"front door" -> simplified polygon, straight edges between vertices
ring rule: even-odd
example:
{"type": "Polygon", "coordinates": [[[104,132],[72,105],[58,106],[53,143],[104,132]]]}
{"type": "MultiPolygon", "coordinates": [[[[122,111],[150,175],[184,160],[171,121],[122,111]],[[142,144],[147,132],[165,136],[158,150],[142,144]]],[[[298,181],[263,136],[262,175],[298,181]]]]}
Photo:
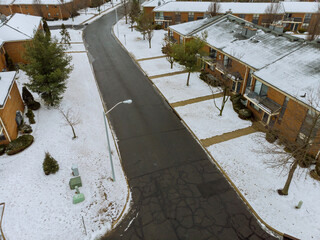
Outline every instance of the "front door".
{"type": "Polygon", "coordinates": [[[269,123],[268,122],[269,115],[266,113],[265,112],[262,118],[262,122],[265,124],[269,123]]]}

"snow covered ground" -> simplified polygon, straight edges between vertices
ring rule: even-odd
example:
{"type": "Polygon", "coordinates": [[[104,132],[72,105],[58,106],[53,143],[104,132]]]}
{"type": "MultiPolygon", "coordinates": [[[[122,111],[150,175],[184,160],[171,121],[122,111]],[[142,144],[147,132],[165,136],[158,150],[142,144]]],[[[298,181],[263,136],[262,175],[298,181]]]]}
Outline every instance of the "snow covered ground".
{"type": "MultiPolygon", "coordinates": [[[[320,239],[320,207],[318,203],[320,198],[320,183],[312,179],[303,169],[296,172],[290,188],[288,196],[279,196],[276,191],[284,186],[286,178],[284,170],[272,168],[267,164],[268,160],[275,157],[262,151],[269,145],[261,132],[251,134],[213,145],[207,148],[215,159],[223,168],[257,213],[269,225],[282,232],[304,240],[320,239]],[[300,200],[304,202],[301,209],[294,209],[300,200]]],[[[213,100],[207,100],[196,103],[189,104],[175,109],[199,139],[211,137],[250,126],[250,122],[239,119],[237,115],[232,108],[231,102],[228,100],[222,117],[217,117],[218,113],[214,106],[213,100]]],[[[170,103],[210,95],[210,91],[207,85],[197,78],[197,74],[191,74],[190,87],[186,87],[186,74],[178,74],[170,76],[151,79],[170,103]]],[[[156,40],[149,50],[147,42],[142,40],[141,34],[135,31],[131,31],[122,19],[119,23],[119,39],[129,53],[137,59],[161,56],[161,41],[164,31],[155,31],[156,40]],[[126,35],[126,44],[123,40],[126,35]]],[[[145,72],[151,76],[170,71],[170,63],[165,64],[165,57],[162,61],[150,60],[138,62],[145,72]]],[[[113,30],[116,34],[116,25],[113,30]]],[[[222,100],[218,97],[217,102],[222,100]]]]}
{"type": "Polygon", "coordinates": [[[146,61],[140,61],[139,64],[144,70],[148,76],[158,75],[163,74],[175,72],[184,70],[183,67],[176,63],[174,63],[174,65],[172,69],[170,67],[170,63],[165,59],[167,58],[156,58],[158,59],[154,59],[146,61]]]}
{"type": "Polygon", "coordinates": [[[80,15],[73,18],[75,19],[70,18],[66,20],[62,20],[48,21],[47,22],[49,26],[60,26],[62,23],[66,25],[77,25],[91,22],[113,10],[113,9],[121,4],[121,0],[112,0],[113,4],[113,6],[110,1],[100,6],[100,15],[97,8],[88,8],[79,10],[78,12],[80,15]]]}
{"type": "MultiPolygon", "coordinates": [[[[67,83],[67,89],[60,107],[65,111],[71,109],[73,115],[81,121],[74,127],[78,138],[72,140],[72,132],[59,110],[54,108],[47,108],[43,104],[39,110],[34,111],[36,123],[32,125],[35,141],[28,149],[16,155],[10,156],[0,156],[0,202],[6,203],[2,227],[7,240],[21,239],[48,240],[81,239],[93,239],[111,229],[111,225],[118,219],[126,205],[128,199],[130,195],[114,142],[111,144],[115,170],[116,182],[111,181],[112,176],[108,152],[102,105],[97,88],[86,53],[71,53],[74,68],[67,83]],[[72,198],[75,191],[69,189],[69,180],[72,176],[71,171],[72,164],[78,165],[83,186],[79,189],[85,196],[85,201],[76,205],[72,204],[72,198]],[[55,174],[47,176],[43,173],[42,165],[46,150],[59,162],[60,170],[55,174]]],[[[20,88],[27,80],[26,75],[21,71],[17,82],[20,88]]],[[[78,37],[72,39],[73,43],[80,40],[77,33],[70,35],[78,37]]],[[[112,141],[110,129],[108,131],[112,141]]],[[[35,93],[35,98],[39,100],[35,93]]]]}

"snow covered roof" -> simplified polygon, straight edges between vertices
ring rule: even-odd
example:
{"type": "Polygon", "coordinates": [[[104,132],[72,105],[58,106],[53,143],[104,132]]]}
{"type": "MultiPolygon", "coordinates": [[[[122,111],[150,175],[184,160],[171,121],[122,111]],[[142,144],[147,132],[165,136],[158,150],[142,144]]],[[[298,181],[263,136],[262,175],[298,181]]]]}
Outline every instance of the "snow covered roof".
{"type": "Polygon", "coordinates": [[[319,92],[320,88],[320,49],[319,44],[315,45],[316,44],[305,44],[295,51],[291,52],[288,56],[282,58],[268,66],[254,73],[254,75],[295,98],[309,105],[311,99],[317,103],[320,103],[320,97],[319,92]]]}
{"type": "Polygon", "coordinates": [[[3,108],[7,98],[9,94],[9,92],[13,83],[16,72],[14,71],[10,71],[12,72],[0,72],[0,108],[3,108]]]}
{"type": "Polygon", "coordinates": [[[176,0],[148,0],[150,1],[146,1],[141,4],[142,7],[157,7],[166,3],[169,2],[174,1],[176,0]],[[160,2],[160,5],[159,4],[160,2]]]}
{"type": "Polygon", "coordinates": [[[318,9],[319,3],[317,2],[282,2],[282,4],[286,13],[313,13],[317,11],[318,9]]]}
{"type": "Polygon", "coordinates": [[[14,0],[0,0],[0,5],[7,5],[11,4],[14,0]]]}
{"type": "MultiPolygon", "coordinates": [[[[264,14],[266,9],[271,3],[252,3],[232,2],[219,2],[220,6],[219,13],[226,13],[228,10],[235,14],[264,14]]],[[[212,2],[204,2],[184,1],[177,2],[169,2],[156,8],[152,11],[157,12],[207,12],[208,8],[212,2]]],[[[282,7],[279,13],[284,13],[284,9],[282,7]]]]}
{"type": "Polygon", "coordinates": [[[39,28],[41,21],[41,17],[29,15],[20,14],[16,13],[5,23],[0,26],[0,42],[13,41],[19,41],[33,38],[35,31],[39,28]]]}
{"type": "Polygon", "coordinates": [[[206,31],[208,36],[206,40],[207,44],[231,56],[256,69],[260,69],[282,57],[301,46],[303,42],[295,41],[289,41],[287,37],[282,36],[278,36],[274,33],[269,33],[259,29],[257,30],[255,35],[249,38],[242,36],[242,32],[245,23],[246,24],[253,27],[253,24],[229,14],[227,15],[221,16],[210,22],[210,19],[207,19],[170,26],[169,28],[185,36],[201,36],[202,32],[206,31]]]}
{"type": "MultiPolygon", "coordinates": [[[[72,0],[39,0],[39,4],[48,5],[59,5],[62,3],[60,2],[66,3],[74,1],[72,0]]],[[[18,4],[16,5],[23,4],[28,4],[26,5],[34,4],[35,2],[35,0],[13,0],[15,1],[11,4],[18,4]]]]}

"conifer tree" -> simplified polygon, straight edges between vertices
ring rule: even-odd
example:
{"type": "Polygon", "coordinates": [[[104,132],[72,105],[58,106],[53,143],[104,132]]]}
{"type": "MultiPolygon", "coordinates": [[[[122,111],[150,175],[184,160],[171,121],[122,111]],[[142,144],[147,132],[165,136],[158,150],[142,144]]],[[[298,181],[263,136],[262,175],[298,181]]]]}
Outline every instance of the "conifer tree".
{"type": "Polygon", "coordinates": [[[61,39],[60,43],[68,45],[70,48],[70,43],[71,39],[70,35],[66,28],[64,24],[62,22],[60,34],[61,34],[61,39]]]}
{"type": "Polygon", "coordinates": [[[51,33],[48,25],[46,21],[47,20],[43,20],[43,29],[46,35],[46,36],[50,38],[51,37],[51,33]]]}
{"type": "Polygon", "coordinates": [[[25,85],[32,91],[38,93],[44,101],[47,106],[57,106],[62,99],[62,95],[66,88],[66,81],[69,75],[72,70],[72,66],[70,66],[71,57],[66,55],[62,46],[58,44],[57,40],[49,38],[41,31],[38,31],[31,42],[25,45],[26,50],[24,58],[28,64],[20,66],[29,77],[30,81],[31,82],[25,85]]]}

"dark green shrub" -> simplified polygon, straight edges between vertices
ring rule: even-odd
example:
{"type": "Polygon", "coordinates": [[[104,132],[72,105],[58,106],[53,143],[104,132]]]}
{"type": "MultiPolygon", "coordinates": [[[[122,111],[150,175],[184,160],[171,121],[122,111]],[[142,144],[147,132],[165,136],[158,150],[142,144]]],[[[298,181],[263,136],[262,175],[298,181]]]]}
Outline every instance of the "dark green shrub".
{"type": "Polygon", "coordinates": [[[277,139],[278,138],[277,135],[272,132],[267,132],[266,135],[266,140],[270,143],[274,143],[277,139]]]}
{"type": "Polygon", "coordinates": [[[308,29],[301,28],[297,31],[302,34],[306,32],[307,30],[308,29]]]}
{"type": "Polygon", "coordinates": [[[234,103],[235,102],[239,102],[241,98],[242,98],[240,94],[236,93],[238,94],[231,95],[230,97],[230,101],[234,103]]]}
{"type": "Polygon", "coordinates": [[[157,24],[157,26],[156,24],[154,29],[156,30],[160,30],[163,29],[162,25],[157,24]]]}
{"type": "Polygon", "coordinates": [[[32,127],[29,125],[25,123],[24,123],[20,126],[19,127],[19,131],[23,134],[28,134],[32,132],[32,127]]]}
{"type": "Polygon", "coordinates": [[[8,54],[9,53],[5,53],[5,57],[6,67],[8,71],[14,71],[15,69],[15,68],[14,64],[12,60],[8,54]]]}
{"type": "Polygon", "coordinates": [[[239,112],[241,109],[245,109],[246,108],[240,101],[238,102],[233,103],[233,108],[235,112],[239,114],[239,112]]]}
{"type": "Polygon", "coordinates": [[[201,80],[206,81],[206,76],[205,78],[206,73],[205,72],[201,72],[199,76],[199,77],[201,80]]]}
{"type": "Polygon", "coordinates": [[[27,118],[28,116],[29,122],[30,124],[34,124],[35,123],[34,114],[32,110],[32,109],[29,108],[26,114],[27,118]]]}
{"type": "Polygon", "coordinates": [[[22,96],[23,100],[28,107],[29,108],[33,110],[38,110],[40,107],[40,103],[34,100],[34,98],[30,91],[24,86],[22,90],[22,96]]]}
{"type": "Polygon", "coordinates": [[[43,164],[43,169],[45,174],[48,175],[52,173],[52,174],[56,173],[59,169],[59,165],[57,161],[47,152],[46,151],[45,156],[43,164]]]}
{"type": "Polygon", "coordinates": [[[252,111],[251,110],[247,108],[242,108],[244,109],[240,109],[238,114],[239,118],[246,120],[251,118],[252,114],[252,111]]]}
{"type": "Polygon", "coordinates": [[[31,135],[23,135],[14,140],[9,143],[6,149],[6,153],[9,155],[12,155],[18,153],[22,151],[28,147],[33,143],[34,137],[31,135]]]}
{"type": "Polygon", "coordinates": [[[0,156],[4,154],[6,149],[7,145],[3,144],[1,145],[0,146],[0,156]]]}

